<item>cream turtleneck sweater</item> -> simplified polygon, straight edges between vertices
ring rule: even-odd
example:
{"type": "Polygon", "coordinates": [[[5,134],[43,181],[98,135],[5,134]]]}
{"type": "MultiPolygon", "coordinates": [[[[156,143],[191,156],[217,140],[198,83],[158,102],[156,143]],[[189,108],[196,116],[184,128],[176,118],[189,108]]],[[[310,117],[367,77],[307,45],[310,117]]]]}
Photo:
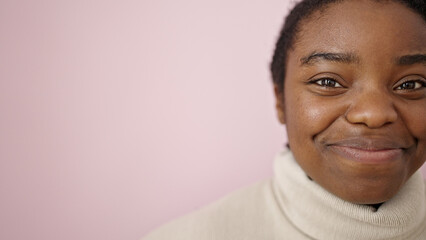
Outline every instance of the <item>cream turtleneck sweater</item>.
{"type": "Polygon", "coordinates": [[[319,185],[309,179],[293,158],[291,152],[286,150],[278,154],[274,163],[274,178],[267,180],[237,191],[206,207],[171,222],[148,235],[141,240],[303,240],[307,239],[330,240],[358,240],[371,239],[392,240],[401,239],[426,240],[426,202],[424,182],[419,172],[414,174],[394,197],[380,206],[377,210],[372,207],[351,203],[343,200],[326,191],[319,185]]]}

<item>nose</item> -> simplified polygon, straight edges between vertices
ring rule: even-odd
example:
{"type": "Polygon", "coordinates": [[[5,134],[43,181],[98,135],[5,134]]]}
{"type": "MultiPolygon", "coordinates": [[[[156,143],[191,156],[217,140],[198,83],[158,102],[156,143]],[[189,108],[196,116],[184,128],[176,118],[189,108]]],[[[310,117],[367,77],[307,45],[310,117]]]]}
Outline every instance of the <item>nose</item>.
{"type": "Polygon", "coordinates": [[[395,122],[398,118],[398,114],[396,110],[391,96],[385,90],[381,89],[382,90],[375,90],[365,91],[361,94],[358,94],[351,103],[347,111],[345,116],[347,120],[351,123],[356,124],[363,124],[370,128],[379,128],[385,125],[395,122]]]}

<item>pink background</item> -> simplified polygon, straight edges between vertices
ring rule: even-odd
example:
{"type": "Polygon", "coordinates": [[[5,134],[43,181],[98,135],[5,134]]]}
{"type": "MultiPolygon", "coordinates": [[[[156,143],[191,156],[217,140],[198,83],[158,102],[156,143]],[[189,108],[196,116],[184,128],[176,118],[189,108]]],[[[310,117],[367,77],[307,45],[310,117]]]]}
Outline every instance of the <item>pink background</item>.
{"type": "Polygon", "coordinates": [[[91,0],[60,1],[56,0],[0,0],[0,238],[9,240],[32,239],[88,240],[137,239],[164,222],[204,205],[238,188],[272,175],[272,158],[285,142],[285,132],[276,119],[272,87],[268,70],[274,42],[283,18],[292,1],[272,0],[267,1],[221,0],[210,1],[180,0],[111,1],[91,0]]]}

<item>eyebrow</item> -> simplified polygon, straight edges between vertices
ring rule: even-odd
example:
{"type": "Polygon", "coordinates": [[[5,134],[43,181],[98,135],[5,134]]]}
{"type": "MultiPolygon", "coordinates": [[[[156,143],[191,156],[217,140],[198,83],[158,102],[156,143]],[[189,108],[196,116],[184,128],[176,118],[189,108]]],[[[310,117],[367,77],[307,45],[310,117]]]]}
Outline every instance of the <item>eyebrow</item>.
{"type": "Polygon", "coordinates": [[[407,55],[396,58],[395,62],[396,62],[397,65],[407,65],[422,64],[426,64],[426,54],[416,54],[412,55],[407,55]]]}
{"type": "Polygon", "coordinates": [[[343,63],[349,64],[354,63],[358,63],[359,61],[359,57],[352,53],[338,53],[318,52],[314,52],[309,55],[304,57],[300,58],[301,65],[310,65],[317,61],[323,60],[327,61],[343,63]]]}

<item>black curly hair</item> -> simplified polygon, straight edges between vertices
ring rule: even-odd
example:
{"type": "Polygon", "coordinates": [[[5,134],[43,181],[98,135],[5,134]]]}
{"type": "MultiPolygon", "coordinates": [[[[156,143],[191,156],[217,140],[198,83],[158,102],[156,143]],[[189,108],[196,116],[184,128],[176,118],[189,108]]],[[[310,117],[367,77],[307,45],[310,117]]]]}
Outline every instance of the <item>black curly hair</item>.
{"type": "MultiPolygon", "coordinates": [[[[275,49],[270,68],[272,75],[272,79],[277,91],[281,94],[283,90],[286,70],[286,65],[287,53],[290,48],[292,48],[297,34],[300,30],[300,21],[309,18],[314,12],[322,10],[332,3],[338,3],[346,0],[303,0],[294,7],[286,18],[275,47],[275,49]]],[[[378,2],[395,2],[400,3],[417,13],[426,21],[426,0],[371,0],[378,2]]]]}

